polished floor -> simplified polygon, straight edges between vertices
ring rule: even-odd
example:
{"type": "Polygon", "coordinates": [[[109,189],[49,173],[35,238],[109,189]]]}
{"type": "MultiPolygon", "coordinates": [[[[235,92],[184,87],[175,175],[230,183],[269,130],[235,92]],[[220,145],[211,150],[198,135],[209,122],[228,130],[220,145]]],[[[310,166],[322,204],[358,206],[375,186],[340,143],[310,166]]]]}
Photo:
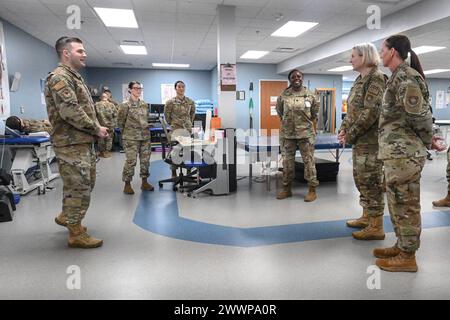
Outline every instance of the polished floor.
{"type": "MultiPolygon", "coordinates": [[[[238,167],[238,192],[227,196],[201,195],[194,199],[180,193],[173,193],[169,186],[151,193],[141,194],[138,178],[133,183],[136,194],[130,197],[122,193],[121,170],[125,154],[114,153],[112,158],[99,160],[97,181],[88,215],[84,222],[92,235],[105,239],[103,247],[91,250],[71,249],[67,247],[67,231],[52,221],[60,210],[62,181],[56,180],[53,184],[56,188],[42,196],[34,192],[21,198],[12,222],[0,223],[0,299],[450,299],[450,210],[438,210],[432,207],[431,201],[442,197],[446,191],[445,168],[446,154],[434,155],[434,161],[428,161],[423,173],[421,198],[423,217],[422,245],[418,255],[419,272],[414,274],[378,272],[371,268],[375,260],[370,251],[375,247],[392,245],[395,241],[386,212],[386,227],[389,232],[384,241],[361,242],[351,239],[351,229],[345,228],[345,219],[358,216],[361,210],[358,204],[357,191],[353,183],[350,152],[346,151],[341,158],[341,164],[337,182],[323,183],[318,188],[318,200],[312,203],[302,202],[307,190],[305,184],[297,183],[294,190],[294,197],[282,201],[276,200],[276,177],[272,178],[269,192],[265,183],[254,182],[249,187],[246,164],[238,167]],[[81,289],[70,290],[71,266],[79,267],[81,289]],[[369,289],[373,276],[378,276],[379,289],[369,289]]],[[[169,175],[169,169],[161,162],[160,154],[154,153],[152,157],[152,182],[169,175]]],[[[332,158],[327,151],[315,153],[318,158],[332,158]]]]}

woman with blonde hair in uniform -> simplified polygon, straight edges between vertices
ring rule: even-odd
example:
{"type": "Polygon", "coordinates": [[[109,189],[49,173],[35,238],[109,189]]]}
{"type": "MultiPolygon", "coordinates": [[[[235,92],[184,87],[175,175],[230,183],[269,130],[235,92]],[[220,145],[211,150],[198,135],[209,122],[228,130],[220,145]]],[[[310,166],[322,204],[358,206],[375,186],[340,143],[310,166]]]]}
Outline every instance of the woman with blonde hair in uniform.
{"type": "Polygon", "coordinates": [[[349,227],[364,229],[351,233],[356,240],[383,240],[385,236],[383,227],[384,197],[382,186],[382,162],[377,159],[378,149],[378,126],[382,102],[382,98],[385,88],[385,77],[378,67],[380,60],[376,47],[370,43],[364,43],[355,46],[352,50],[350,62],[353,66],[353,70],[359,72],[359,75],[353,84],[347,101],[348,109],[346,118],[342,122],[338,137],[339,142],[345,145],[347,143],[352,145],[353,175],[356,187],[360,193],[360,204],[364,210],[361,217],[355,220],[346,221],[349,227]]]}

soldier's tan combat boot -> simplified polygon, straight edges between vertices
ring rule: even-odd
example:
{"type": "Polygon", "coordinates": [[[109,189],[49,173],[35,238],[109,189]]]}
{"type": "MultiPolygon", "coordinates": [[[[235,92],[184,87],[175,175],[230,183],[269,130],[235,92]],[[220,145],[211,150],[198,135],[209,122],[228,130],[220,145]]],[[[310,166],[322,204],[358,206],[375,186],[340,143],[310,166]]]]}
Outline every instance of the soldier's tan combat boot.
{"type": "Polygon", "coordinates": [[[398,245],[394,245],[393,247],[381,248],[376,248],[373,250],[373,254],[376,258],[385,259],[389,258],[394,257],[400,253],[400,249],[396,246],[398,245]]]}
{"type": "Polygon", "coordinates": [[[280,200],[290,197],[292,197],[291,184],[287,185],[283,185],[282,190],[281,190],[277,193],[277,197],[276,198],[280,200]]]}
{"type": "MultiPolygon", "coordinates": [[[[55,219],[55,223],[61,226],[67,227],[67,219],[66,215],[62,214],[64,213],[62,211],[55,219]]],[[[83,226],[82,227],[85,233],[87,231],[87,227],[83,226]]]]}
{"type": "Polygon", "coordinates": [[[92,237],[83,230],[80,224],[75,225],[67,225],[68,230],[69,228],[69,233],[68,246],[72,248],[83,248],[87,249],[92,248],[96,248],[102,246],[103,240],[92,237]]]}
{"type": "Polygon", "coordinates": [[[126,194],[134,194],[134,190],[132,189],[131,184],[130,182],[125,182],[125,184],[123,192],[126,194]]]}
{"type": "Polygon", "coordinates": [[[363,209],[363,212],[361,217],[357,219],[353,220],[350,220],[346,222],[347,226],[353,228],[364,228],[368,226],[369,222],[368,215],[368,211],[365,209],[363,209]]]}
{"type": "Polygon", "coordinates": [[[304,202],[311,202],[317,199],[316,188],[317,187],[309,186],[309,190],[308,193],[304,199],[304,202]]]}
{"type": "Polygon", "coordinates": [[[376,264],[379,268],[386,271],[395,272],[417,272],[418,268],[415,257],[415,252],[406,252],[400,250],[399,254],[393,257],[388,258],[384,259],[377,259],[376,264]]]}
{"type": "Polygon", "coordinates": [[[104,154],[104,158],[108,158],[112,157],[112,155],[109,151],[105,151],[104,154]]]}
{"type": "Polygon", "coordinates": [[[383,227],[383,216],[378,216],[376,217],[369,217],[369,225],[365,228],[359,231],[353,232],[352,234],[353,238],[357,239],[358,240],[383,240],[385,239],[385,235],[383,227]]]}
{"type": "Polygon", "coordinates": [[[142,181],[141,190],[146,191],[154,191],[154,187],[150,184],[147,182],[147,178],[142,178],[142,181]]]}
{"type": "Polygon", "coordinates": [[[105,153],[105,151],[100,151],[98,155],[98,157],[106,158],[105,153]]]}
{"type": "Polygon", "coordinates": [[[438,207],[450,207],[450,193],[448,193],[446,197],[442,199],[435,201],[432,202],[433,206],[438,207]]]}

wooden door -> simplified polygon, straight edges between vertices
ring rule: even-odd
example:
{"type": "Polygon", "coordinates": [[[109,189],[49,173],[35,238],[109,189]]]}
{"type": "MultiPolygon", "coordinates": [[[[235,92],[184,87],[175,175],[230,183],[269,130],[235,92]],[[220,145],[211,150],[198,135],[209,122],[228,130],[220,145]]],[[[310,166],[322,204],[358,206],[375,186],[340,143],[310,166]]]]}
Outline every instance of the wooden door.
{"type": "Polygon", "coordinates": [[[288,84],[288,80],[265,80],[260,82],[260,126],[262,135],[271,135],[271,130],[273,129],[280,130],[280,120],[275,108],[277,99],[283,91],[287,88],[288,84]]]}

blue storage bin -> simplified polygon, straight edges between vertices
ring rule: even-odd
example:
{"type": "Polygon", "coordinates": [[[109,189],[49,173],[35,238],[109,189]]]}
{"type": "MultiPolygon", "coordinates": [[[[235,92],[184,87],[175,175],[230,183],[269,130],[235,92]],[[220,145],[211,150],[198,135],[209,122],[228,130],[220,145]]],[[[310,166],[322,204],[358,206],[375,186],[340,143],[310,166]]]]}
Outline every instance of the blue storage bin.
{"type": "Polygon", "coordinates": [[[16,193],[13,193],[13,198],[15,206],[16,205],[20,202],[20,194],[16,193]]]}

